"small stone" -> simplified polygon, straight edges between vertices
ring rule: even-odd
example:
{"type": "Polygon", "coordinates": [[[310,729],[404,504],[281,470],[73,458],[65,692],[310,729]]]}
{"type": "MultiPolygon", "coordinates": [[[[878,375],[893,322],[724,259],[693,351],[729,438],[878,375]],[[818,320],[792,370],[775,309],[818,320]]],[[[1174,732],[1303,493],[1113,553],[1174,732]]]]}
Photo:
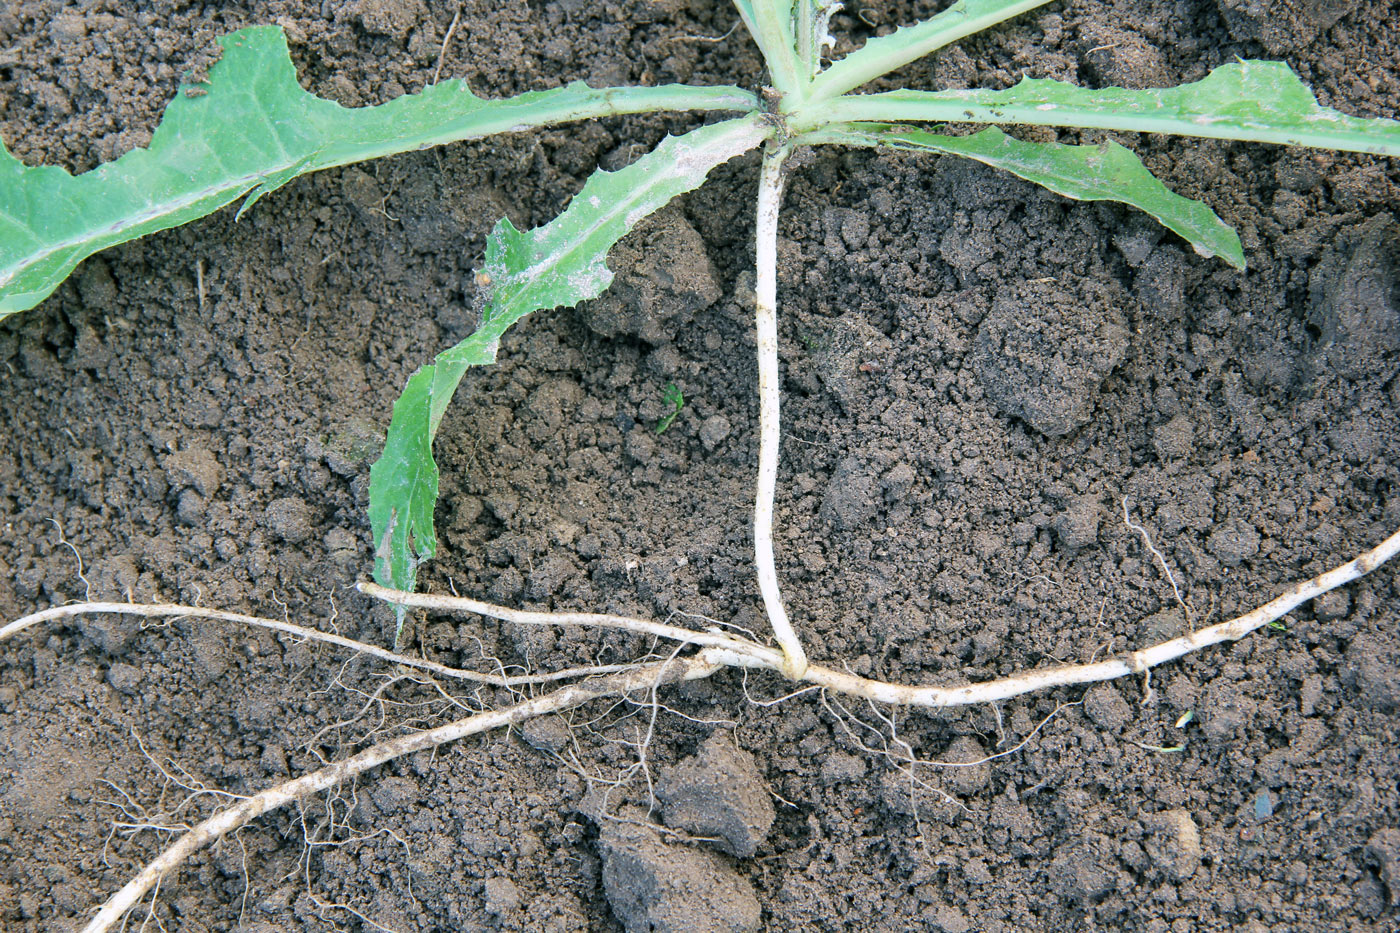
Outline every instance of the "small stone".
{"type": "Polygon", "coordinates": [[[1104,898],[1115,886],[1115,877],[1100,844],[1102,837],[1088,837],[1083,840],[1070,843],[1061,847],[1051,861],[1048,871],[1053,889],[1064,898],[1075,903],[1092,903],[1104,898]]]}
{"type": "Polygon", "coordinates": [[[1366,856],[1379,865],[1381,876],[1389,895],[1389,905],[1393,908],[1400,906],[1400,829],[1388,827],[1379,830],[1372,835],[1366,845],[1366,856]]]}
{"type": "Polygon", "coordinates": [[[825,493],[820,511],[821,517],[829,521],[840,531],[849,531],[860,527],[874,515],[876,508],[875,485],[859,458],[852,456],[841,459],[833,472],[825,493]]]}
{"type": "Polygon", "coordinates": [[[383,223],[384,215],[377,213],[383,209],[384,194],[377,181],[369,174],[357,168],[350,167],[342,171],[340,178],[341,192],[356,214],[361,223],[376,226],[383,223]]]}
{"type": "Polygon", "coordinates": [[[299,543],[306,540],[312,534],[314,522],[311,507],[303,500],[296,497],[286,497],[273,500],[264,512],[264,526],[276,537],[289,543],[299,543]]]}
{"type": "Polygon", "coordinates": [[[613,283],[602,296],[579,306],[579,313],[591,330],[605,337],[635,336],[651,345],[669,344],[699,313],[715,304],[724,294],[702,238],[679,209],[668,208],[647,219],[612,249],[608,265],[614,269],[613,283]]]}
{"type": "Polygon", "coordinates": [[[1316,618],[1320,621],[1329,622],[1344,618],[1349,614],[1351,606],[1350,594],[1345,590],[1338,589],[1325,594],[1314,601],[1313,607],[1316,618]]]}
{"type": "Polygon", "coordinates": [[[943,933],[967,933],[971,928],[971,924],[965,915],[956,908],[950,905],[942,905],[935,910],[934,921],[935,928],[943,933]]]}
{"type": "Polygon", "coordinates": [[[1115,733],[1121,731],[1133,718],[1131,707],[1112,684],[1102,683],[1091,688],[1086,694],[1084,700],[1085,712],[1094,723],[1104,730],[1115,733]]]}
{"type": "Polygon", "coordinates": [[[1254,715],[1256,703],[1244,695],[1237,684],[1217,677],[1207,688],[1200,704],[1200,720],[1202,732],[1212,747],[1218,748],[1237,741],[1254,715]]]}
{"type": "Polygon", "coordinates": [[[1237,41],[1257,41],[1273,56],[1280,56],[1308,46],[1324,31],[1356,7],[1362,0],[1312,0],[1306,3],[1295,0],[1215,0],[1231,36],[1237,41]]]}
{"type": "Polygon", "coordinates": [[[510,878],[494,877],[486,880],[484,886],[485,910],[491,915],[501,917],[512,913],[519,909],[522,901],[521,893],[517,885],[510,878]]]}
{"type": "Polygon", "coordinates": [[[630,432],[625,439],[624,448],[626,455],[634,462],[645,465],[654,458],[656,450],[656,441],[651,431],[638,427],[630,432]]]}
{"type": "Polygon", "coordinates": [[[707,451],[712,451],[730,435],[732,430],[730,422],[724,415],[715,415],[706,419],[701,426],[699,433],[699,438],[707,451]]]}
{"type": "Polygon", "coordinates": [[[1236,566],[1258,552],[1261,539],[1257,530],[1251,525],[1241,521],[1231,521],[1218,527],[1211,532],[1206,542],[1207,550],[1216,557],[1226,566],[1236,566]]]}
{"type": "Polygon", "coordinates": [[[74,42],[87,36],[89,31],[87,21],[82,15],[74,14],[63,14],[54,17],[50,25],[50,35],[57,44],[64,44],[74,42]]]}
{"type": "Polygon", "coordinates": [[[717,732],[704,742],[697,754],[662,772],[655,792],[662,803],[662,818],[668,826],[702,837],[718,837],[717,847],[736,856],[750,857],[766,837],[775,818],[774,807],[752,755],[736,747],[730,735],[717,732]]]}
{"type": "Polygon", "coordinates": [[[1194,423],[1184,415],[1178,415],[1153,430],[1153,445],[1159,459],[1166,461],[1181,459],[1189,455],[1194,445],[1194,423]]]}
{"type": "Polygon", "coordinates": [[[869,363],[887,358],[893,349],[893,342],[858,313],[850,312],[825,324],[826,330],[813,336],[810,350],[818,379],[827,390],[834,394],[842,407],[849,410],[859,403],[870,379],[866,372],[869,363]]]}
{"type": "Polygon", "coordinates": [[[180,522],[187,525],[201,525],[206,517],[207,502],[204,496],[194,489],[185,489],[180,493],[177,504],[176,515],[180,522]]]}
{"type": "Polygon", "coordinates": [[[384,438],[371,424],[353,419],[335,426],[326,440],[323,453],[328,467],[336,474],[347,477],[354,477],[377,456],[383,448],[384,438]]]}
{"type": "Polygon", "coordinates": [[[1051,280],[1034,280],[1011,285],[998,293],[992,307],[979,326],[971,357],[979,382],[991,402],[1006,415],[1022,419],[1040,433],[1054,437],[1067,434],[1090,421],[1100,385],[1124,357],[1129,339],[1122,307],[1127,299],[1119,290],[1085,280],[1074,292],[1051,280]]]}
{"type": "Polygon", "coordinates": [[[990,769],[986,759],[986,751],[978,741],[970,736],[960,736],[953,741],[938,761],[959,766],[939,769],[947,786],[954,792],[963,796],[973,795],[985,788],[990,780],[990,769]]]}
{"type": "Polygon", "coordinates": [[[644,814],[622,814],[627,821],[603,818],[599,826],[599,844],[603,859],[603,887],[610,906],[627,933],[753,933],[759,929],[762,911],[751,885],[717,854],[694,848],[666,844],[655,830],[633,819],[644,814]]]}
{"type": "Polygon", "coordinates": [[[224,470],[212,453],[205,448],[193,447],[170,454],[163,463],[168,483],[176,489],[191,487],[207,500],[214,495],[223,481],[224,470]]]}
{"type": "Polygon", "coordinates": [[[570,744],[571,734],[567,722],[560,716],[551,714],[530,719],[519,725],[517,729],[522,739],[533,748],[547,752],[559,752],[570,744]]]}
{"type": "Polygon", "coordinates": [[[115,689],[124,694],[135,695],[138,691],[142,675],[139,668],[119,662],[112,665],[107,672],[107,681],[115,689]]]}
{"type": "Polygon", "coordinates": [[[1346,653],[1346,664],[1342,672],[1342,681],[1359,691],[1362,702],[1381,710],[1389,710],[1400,706],[1400,652],[1392,647],[1393,642],[1381,639],[1369,634],[1361,634],[1352,639],[1346,653]]]}
{"type": "Polygon", "coordinates": [[[1199,829],[1188,811],[1177,809],[1151,815],[1142,820],[1148,834],[1143,842],[1144,848],[1152,863],[1166,878],[1175,883],[1183,882],[1192,876],[1200,865],[1202,852],[1199,829]]]}
{"type": "Polygon", "coordinates": [[[1135,89],[1168,87],[1177,83],[1162,51],[1136,32],[1100,25],[1089,25],[1080,34],[1081,55],[1084,63],[1099,85],[1135,89]]]}
{"type": "Polygon", "coordinates": [[[1400,349],[1400,225],[1392,215],[1383,211],[1363,223],[1339,230],[1334,240],[1309,271],[1309,322],[1320,333],[1310,355],[1312,372],[1333,374],[1357,381],[1392,370],[1394,356],[1400,349]]]}
{"type": "Polygon", "coordinates": [[[419,0],[360,0],[353,8],[364,28],[369,32],[401,39],[424,17],[425,11],[419,0]]]}
{"type": "Polygon", "coordinates": [[[1100,513],[1098,501],[1094,496],[1085,496],[1074,499],[1053,521],[1052,527],[1062,548],[1072,553],[1097,542],[1100,513]]]}
{"type": "Polygon", "coordinates": [[[354,533],[344,528],[334,527],[327,531],[323,538],[323,544],[330,559],[337,564],[347,564],[358,559],[360,547],[359,540],[354,533]]]}
{"type": "Polygon", "coordinates": [[[822,763],[820,774],[823,785],[827,786],[858,781],[865,777],[866,765],[862,758],[840,751],[833,751],[822,763]]]}
{"type": "Polygon", "coordinates": [[[917,478],[913,468],[906,462],[901,461],[893,466],[882,478],[881,483],[886,500],[891,503],[897,503],[905,499],[911,491],[917,478]]]}

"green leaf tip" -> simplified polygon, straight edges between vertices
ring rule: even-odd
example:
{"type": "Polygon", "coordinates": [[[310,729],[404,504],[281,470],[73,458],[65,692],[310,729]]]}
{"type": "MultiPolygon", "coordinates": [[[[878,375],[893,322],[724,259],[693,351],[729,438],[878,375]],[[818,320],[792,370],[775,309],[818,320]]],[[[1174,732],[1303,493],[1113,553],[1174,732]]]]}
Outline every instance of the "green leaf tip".
{"type": "Polygon", "coordinates": [[[259,198],[303,174],[343,164],[455,141],[591,117],[660,110],[753,110],[757,105],[753,94],[731,87],[590,88],[581,82],[502,100],[479,99],[462,80],[446,81],[379,105],[351,109],[309,93],[298,84],[284,33],[277,25],[242,29],[219,39],[223,54],[194,94],[188,86],[168,105],[147,149],[136,149],[77,177],[55,166],[26,166],[0,144],[0,318],[31,308],[53,292],[81,260],[102,249],[205,216],[251,192],[239,215],[259,198]]]}
{"type": "Polygon", "coordinates": [[[1188,241],[1202,257],[1220,257],[1239,270],[1246,266],[1240,237],[1204,203],[1172,193],[1142,163],[1132,151],[1110,140],[1096,146],[1024,142],[992,126],[966,137],[947,136],[918,129],[875,124],[849,124],[813,134],[816,141],[928,151],[966,157],[1009,172],[1063,196],[1079,200],[1114,200],[1142,210],[1188,241]]]}
{"type": "Polygon", "coordinates": [[[468,367],[493,363],[503,333],[531,312],[575,304],[601,294],[613,280],[605,261],[610,248],[639,222],[678,195],[699,186],[712,168],[760,144],[773,130],[757,115],[703,127],[663,141],[657,148],[620,171],[595,173],[559,216],[538,228],[520,232],[507,218],[500,221],[488,239],[485,261],[477,279],[484,287],[480,324],[474,333],[414,373],[393,408],[383,455],[371,469],[369,512],[375,549],[375,579],[384,586],[413,591],[419,566],[437,553],[433,514],[439,491],[439,472],[432,456],[432,444],[447,406],[468,367]]]}

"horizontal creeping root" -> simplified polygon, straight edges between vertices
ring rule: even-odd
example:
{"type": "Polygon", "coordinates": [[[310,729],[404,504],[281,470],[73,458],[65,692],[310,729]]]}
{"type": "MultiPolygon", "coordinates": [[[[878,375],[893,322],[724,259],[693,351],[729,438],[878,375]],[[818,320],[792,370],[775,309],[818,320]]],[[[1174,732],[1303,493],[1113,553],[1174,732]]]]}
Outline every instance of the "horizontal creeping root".
{"type": "MultiPolygon", "coordinates": [[[[1241,616],[1126,655],[1095,663],[1038,669],[987,682],[954,687],[900,685],[870,679],[811,663],[800,678],[799,682],[892,705],[943,707],[990,703],[1042,689],[1098,682],[1146,672],[1154,667],[1209,646],[1238,639],[1278,619],[1304,603],[1371,572],[1400,552],[1400,530],[1353,560],[1292,587],[1278,597],[1241,616]]],[[[360,591],[400,606],[471,613],[501,620],[529,624],[562,625],[603,625],[702,646],[700,657],[718,665],[787,673],[786,659],[782,651],[733,635],[695,631],[638,619],[577,613],[551,613],[516,610],[464,598],[392,591],[369,583],[361,583],[360,591]]]]}
{"type": "Polygon", "coordinates": [[[248,797],[199,824],[166,849],[111,898],[84,928],[82,933],[103,933],[111,928],[168,874],[193,854],[263,814],[311,794],[331,788],[392,759],[540,716],[573,708],[594,699],[652,689],[668,683],[707,677],[720,668],[695,658],[654,663],[563,687],[550,693],[507,708],[466,717],[444,725],[382,742],[346,759],[248,797]]]}
{"type": "MultiPolygon", "coordinates": [[[[104,933],[191,855],[262,814],[301,797],[326,789],[394,758],[597,699],[707,677],[729,666],[785,672],[783,652],[728,633],[693,630],[629,617],[588,613],[548,613],[511,609],[464,598],[405,593],[362,582],[360,591],[401,606],[476,614],[518,624],[611,627],[701,647],[698,656],[613,668],[580,668],[527,678],[492,677],[403,656],[349,639],[276,620],[186,606],[90,602],[40,611],[0,627],[0,641],[42,623],[101,613],[216,620],[256,626],[345,647],[378,658],[448,676],[489,683],[533,683],[566,677],[589,678],[502,710],[481,713],[432,729],[388,740],[337,763],[246,798],[200,824],[176,841],[103,905],[83,933],[104,933]]],[[[991,682],[956,687],[906,686],[876,681],[818,665],[808,665],[801,680],[814,687],[891,704],[939,707],[993,702],[1040,689],[1100,681],[1140,673],[1209,645],[1238,639],[1297,608],[1301,604],[1373,571],[1400,552],[1399,531],[1355,559],[1294,586],[1273,600],[1237,618],[1121,657],[1093,664],[1040,669],[991,682]]]]}
{"type": "Polygon", "coordinates": [[[338,635],[278,620],[193,606],[104,602],[83,602],[56,607],[28,615],[0,627],[0,642],[34,625],[89,615],[117,615],[226,622],[273,630],[300,638],[331,644],[402,666],[419,669],[439,676],[491,686],[512,687],[560,681],[595,675],[616,673],[636,668],[637,664],[624,664],[583,667],[530,675],[508,676],[454,668],[431,661],[405,655],[338,635]]]}

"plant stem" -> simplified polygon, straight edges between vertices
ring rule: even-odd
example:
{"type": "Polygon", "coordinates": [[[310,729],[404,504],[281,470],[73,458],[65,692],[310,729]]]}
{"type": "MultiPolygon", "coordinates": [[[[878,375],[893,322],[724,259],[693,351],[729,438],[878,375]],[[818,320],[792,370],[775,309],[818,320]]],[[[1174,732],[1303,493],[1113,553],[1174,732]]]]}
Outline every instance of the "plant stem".
{"type": "Polygon", "coordinates": [[[756,334],[759,381],[760,436],[759,461],[754,513],[754,541],[756,572],[766,612],[784,656],[781,672],[791,680],[801,680],[808,667],[807,656],[783,606],[774,563],[772,533],[774,502],[780,447],[780,381],[777,335],[776,263],[777,227],[783,188],[783,165],[790,151],[786,146],[771,146],[765,149],[757,196],[756,244],[756,334]]]}

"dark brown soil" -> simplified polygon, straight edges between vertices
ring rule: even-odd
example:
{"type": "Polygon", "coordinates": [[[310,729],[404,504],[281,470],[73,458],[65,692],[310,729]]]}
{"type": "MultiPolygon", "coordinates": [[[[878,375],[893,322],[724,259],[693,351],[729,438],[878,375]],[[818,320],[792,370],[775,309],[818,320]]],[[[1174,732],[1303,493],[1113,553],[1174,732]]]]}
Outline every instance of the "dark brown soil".
{"type": "MultiPolygon", "coordinates": [[[[1400,161],[1209,142],[1126,138],[1172,188],[1207,201],[1242,233],[1251,270],[1231,272],[1127,209],[1072,203],[973,164],[901,154],[819,151],[791,179],[781,239],[785,438],[778,507],[779,568],[796,624],[818,659],[898,682],[960,682],[1137,647],[1251,608],[1290,583],[1348,559],[1400,526],[1400,161]],[[1125,500],[1180,580],[1190,620],[1123,514],[1125,500]]],[[[650,787],[636,761],[652,710],[602,707],[392,763],[332,796],[260,820],[162,885],[154,914],[169,930],[484,930],[753,929],[997,931],[1383,930],[1400,928],[1400,569],[1386,568],[1265,631],[1158,670],[1151,706],[1137,681],[1031,696],[991,709],[897,715],[898,735],[927,759],[1009,754],[974,769],[920,768],[921,787],[882,755],[882,711],[805,694],[768,707],[783,683],[732,674],[665,694],[646,752],[662,815],[700,842],[662,841],[616,815],[645,817],[650,787]]],[[[94,257],[43,306],[0,324],[0,405],[9,442],[0,451],[0,616],[91,597],[179,601],[280,616],[386,644],[393,619],[349,589],[371,561],[364,491],[392,401],[412,369],[467,332],[482,238],[502,213],[522,228],[553,216],[595,167],[621,166],[690,117],[625,118],[403,156],[298,180],[235,222],[232,211],[94,257]]],[[[756,429],[750,310],[753,156],[730,165],[616,251],[621,291],[588,310],[537,314],[505,339],[499,366],[469,376],[440,434],[442,551],[421,585],[530,606],[701,616],[762,630],[748,530],[756,429]],[[669,382],[687,399],[672,428],[655,434],[669,382]]],[[[22,634],[0,652],[0,926],[7,931],[73,930],[171,836],[128,823],[189,823],[219,804],[175,783],[245,795],[382,737],[510,698],[484,691],[455,698],[328,650],[245,629],[98,619],[22,634]]],[[[183,72],[207,66],[216,36],[246,24],[281,22],[309,89],[355,106],[388,99],[431,82],[457,3],[441,0],[223,4],[34,0],[0,10],[0,133],[21,157],[84,170],[145,141],[183,72]]],[[[907,70],[911,85],[1006,85],[1022,74],[1141,86],[1191,80],[1233,57],[1285,57],[1328,104],[1362,115],[1400,115],[1400,4],[1383,0],[1299,4],[1198,0],[1067,0],[907,70]]],[[[755,84],[759,58],[718,0],[465,4],[441,69],[491,96],[586,80],[755,84]]],[[[449,664],[544,668],[633,656],[632,640],[432,617],[411,620],[406,645],[449,664]]],[[[865,4],[837,28],[861,38],[930,4],[865,4]]]]}

